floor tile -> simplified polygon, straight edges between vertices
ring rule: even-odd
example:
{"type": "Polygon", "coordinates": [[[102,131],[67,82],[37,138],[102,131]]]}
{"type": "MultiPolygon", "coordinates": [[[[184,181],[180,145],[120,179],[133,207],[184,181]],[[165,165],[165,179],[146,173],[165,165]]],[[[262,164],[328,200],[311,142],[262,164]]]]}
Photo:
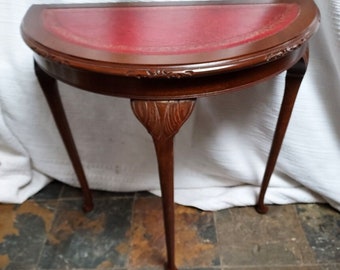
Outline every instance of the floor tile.
{"type": "Polygon", "coordinates": [[[227,267],[222,270],[324,270],[317,265],[303,266],[299,266],[293,265],[295,266],[291,266],[287,265],[289,266],[266,266],[254,267],[250,266],[246,267],[227,267]]]}
{"type": "Polygon", "coordinates": [[[58,199],[62,190],[64,186],[61,182],[57,181],[53,181],[46,186],[40,191],[31,198],[31,199],[36,200],[41,200],[58,199]]]}
{"type": "Polygon", "coordinates": [[[56,208],[56,201],[41,202],[28,201],[20,205],[0,205],[0,269],[29,269],[38,263],[39,258],[47,233],[51,228],[55,210],[56,208]]]}
{"type": "Polygon", "coordinates": [[[333,263],[340,263],[340,213],[332,209],[328,205],[316,204],[308,204],[304,205],[297,205],[298,214],[300,218],[308,240],[310,245],[314,251],[316,255],[318,262],[333,263]]]}
{"type": "Polygon", "coordinates": [[[340,263],[338,264],[328,264],[322,265],[320,266],[320,270],[339,270],[340,268],[340,263]]]}
{"type": "Polygon", "coordinates": [[[219,265],[218,267],[216,266],[212,267],[201,267],[195,268],[197,267],[191,268],[179,268],[179,270],[222,270],[222,269],[219,265]]]}
{"type": "Polygon", "coordinates": [[[39,265],[40,269],[111,269],[114,267],[126,267],[129,248],[129,232],[131,223],[133,198],[125,199],[109,199],[95,200],[95,207],[93,211],[86,214],[81,211],[82,199],[60,201],[53,226],[48,236],[48,240],[44,248],[39,265]]]}
{"type": "MultiPolygon", "coordinates": [[[[130,197],[134,197],[136,193],[132,192],[114,192],[95,190],[91,190],[92,196],[97,199],[102,198],[117,197],[115,198],[130,197]]],[[[63,190],[61,194],[61,199],[69,199],[82,198],[82,192],[80,188],[74,187],[67,185],[65,185],[63,190]]]]}
{"type": "MultiPolygon", "coordinates": [[[[220,265],[214,222],[212,213],[199,211],[200,210],[182,206],[176,206],[175,210],[176,234],[176,264],[181,269],[187,267],[207,267],[216,265],[220,265]]],[[[135,202],[132,233],[130,261],[129,268],[134,269],[162,269],[165,260],[165,240],[162,216],[161,199],[157,197],[139,197],[135,202]]]]}
{"type": "Polygon", "coordinates": [[[4,269],[6,270],[37,270],[36,265],[30,265],[18,263],[13,263],[11,264],[4,269]]]}
{"type": "MultiPolygon", "coordinates": [[[[121,193],[94,191],[95,207],[91,213],[84,214],[82,210],[82,195],[80,190],[56,181],[51,183],[25,203],[20,205],[0,204],[0,270],[95,270],[99,269],[122,270],[164,270],[165,254],[165,245],[161,199],[147,192],[121,193]]],[[[236,208],[215,212],[204,212],[184,206],[176,206],[176,264],[180,270],[340,270],[340,213],[333,210],[328,206],[315,204],[299,204],[286,206],[271,206],[268,215],[258,215],[253,207],[236,208]]]]}
{"type": "Polygon", "coordinates": [[[223,266],[236,266],[240,267],[251,266],[280,266],[289,265],[298,266],[305,263],[312,264],[316,261],[313,254],[304,235],[303,230],[299,222],[294,206],[271,206],[269,212],[265,215],[261,215],[256,212],[253,207],[236,208],[220,211],[216,213],[216,224],[218,235],[218,239],[221,251],[223,266]]]}
{"type": "Polygon", "coordinates": [[[136,192],[136,197],[160,197],[150,192],[146,191],[138,191],[140,192],[136,192]]]}

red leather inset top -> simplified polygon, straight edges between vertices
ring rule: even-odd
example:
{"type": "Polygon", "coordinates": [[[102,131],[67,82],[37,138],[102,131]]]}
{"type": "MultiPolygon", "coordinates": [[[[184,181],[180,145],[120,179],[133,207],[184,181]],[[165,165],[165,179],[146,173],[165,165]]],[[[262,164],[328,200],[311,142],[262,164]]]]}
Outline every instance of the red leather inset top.
{"type": "Polygon", "coordinates": [[[88,8],[69,8],[65,9],[59,8],[47,9],[43,11],[43,23],[46,30],[68,42],[95,49],[109,51],[114,53],[151,54],[159,55],[197,53],[228,48],[250,42],[259,40],[279,32],[292,23],[299,13],[299,6],[295,4],[260,4],[252,5],[218,5],[134,7],[88,8]]]}

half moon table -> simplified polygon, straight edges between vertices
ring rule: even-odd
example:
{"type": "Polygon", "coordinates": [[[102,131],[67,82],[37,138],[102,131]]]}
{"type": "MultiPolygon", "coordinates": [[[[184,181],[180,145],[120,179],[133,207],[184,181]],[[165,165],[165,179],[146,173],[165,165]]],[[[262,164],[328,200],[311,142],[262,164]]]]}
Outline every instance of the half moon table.
{"type": "Polygon", "coordinates": [[[111,96],[129,98],[134,113],[153,138],[157,156],[162,197],[167,250],[167,270],[175,270],[174,231],[173,166],[173,141],[176,134],[193,110],[196,98],[224,94],[231,91],[240,90],[270,78],[282,72],[287,71],[283,101],[256,208],[258,212],[264,213],[268,210],[264,203],[265,193],[278,156],[299,87],[307,67],[308,57],[308,41],[318,28],[319,22],[319,12],[313,0],[230,0],[229,1],[193,2],[168,2],[60,5],[33,5],[26,14],[21,25],[21,30],[24,41],[34,52],[35,72],[49,105],[69,155],[84,195],[84,209],[89,212],[93,207],[91,194],[61,101],[57,86],[57,80],[90,92],[111,96]]]}

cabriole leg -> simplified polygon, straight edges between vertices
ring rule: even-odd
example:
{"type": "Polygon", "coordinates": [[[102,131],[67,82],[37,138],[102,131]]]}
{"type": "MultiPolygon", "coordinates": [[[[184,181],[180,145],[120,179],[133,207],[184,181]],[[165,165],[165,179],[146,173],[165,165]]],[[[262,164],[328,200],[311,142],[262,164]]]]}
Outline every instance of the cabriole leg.
{"type": "Polygon", "coordinates": [[[132,100],[131,103],[133,111],[138,119],[145,127],[151,135],[153,139],[157,156],[162,198],[164,222],[166,239],[167,255],[167,260],[166,270],[176,270],[175,261],[175,243],[174,236],[175,232],[174,211],[174,186],[173,182],[174,174],[174,166],[173,145],[174,137],[177,133],[182,125],[187,120],[191,113],[195,104],[195,100],[154,101],[132,100]]]}
{"type": "Polygon", "coordinates": [[[60,97],[56,79],[50,76],[40,68],[38,64],[34,62],[35,72],[41,87],[48,103],[53,116],[71,161],[81,187],[84,199],[83,208],[85,212],[90,212],[93,208],[93,201],[91,192],[89,189],[87,181],[80,159],[79,155],[74,142],[73,138],[60,97]]]}
{"type": "Polygon", "coordinates": [[[264,199],[267,188],[276,163],[287,128],[293,108],[297,94],[307,68],[308,62],[308,49],[304,56],[300,60],[300,61],[287,71],[286,80],[285,90],[278,120],[270,152],[262,182],[259,198],[256,207],[257,212],[264,214],[268,211],[268,207],[264,203],[264,199]]]}

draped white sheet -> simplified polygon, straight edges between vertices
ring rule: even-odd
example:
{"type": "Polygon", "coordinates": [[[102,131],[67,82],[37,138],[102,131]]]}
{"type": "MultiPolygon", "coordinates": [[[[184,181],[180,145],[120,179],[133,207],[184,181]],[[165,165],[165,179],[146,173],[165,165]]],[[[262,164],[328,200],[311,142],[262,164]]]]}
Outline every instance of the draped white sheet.
{"type": "MultiPolygon", "coordinates": [[[[215,210],[235,206],[253,205],[256,201],[282,97],[284,82],[284,73],[275,79],[252,88],[227,95],[200,99],[193,114],[177,136],[175,149],[176,163],[175,182],[176,202],[197,207],[206,210],[215,210]]],[[[266,202],[272,204],[284,204],[298,202],[327,202],[340,211],[340,146],[340,122],[338,118],[340,110],[340,4],[338,0],[316,0],[322,15],[322,27],[311,42],[311,58],[307,73],[301,88],[279,159],[266,196],[266,202]]],[[[32,53],[21,39],[19,29],[20,22],[25,12],[32,3],[69,3],[65,0],[28,0],[14,1],[0,0],[0,203],[21,203],[45,186],[51,177],[77,187],[76,179],[44,98],[39,87],[33,71],[32,53]]],[[[120,191],[150,190],[158,194],[159,189],[156,161],[151,138],[131,113],[128,100],[102,96],[72,89],[68,86],[60,84],[62,96],[91,188],[96,189],[120,191]]],[[[86,2],[104,2],[91,0],[86,2]]]]}

